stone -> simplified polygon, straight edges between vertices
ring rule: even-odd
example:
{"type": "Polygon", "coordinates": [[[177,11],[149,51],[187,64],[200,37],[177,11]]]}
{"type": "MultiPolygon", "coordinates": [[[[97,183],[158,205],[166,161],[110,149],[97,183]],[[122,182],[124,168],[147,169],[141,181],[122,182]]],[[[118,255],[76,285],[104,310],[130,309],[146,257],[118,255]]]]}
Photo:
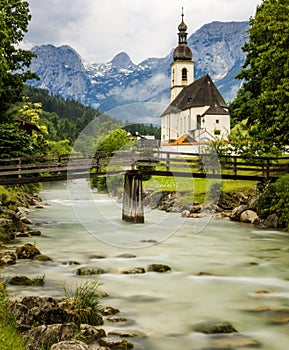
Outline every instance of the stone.
{"type": "Polygon", "coordinates": [[[181,213],[181,217],[189,217],[190,213],[190,211],[188,210],[183,210],[181,213]]]}
{"type": "Polygon", "coordinates": [[[107,321],[114,323],[116,323],[127,322],[128,321],[127,318],[123,317],[109,317],[108,316],[107,321]]]}
{"type": "Polygon", "coordinates": [[[134,330],[115,330],[108,332],[108,335],[116,336],[124,338],[145,338],[146,336],[146,334],[142,332],[134,330]]]}
{"type": "Polygon", "coordinates": [[[233,209],[231,213],[230,218],[233,221],[239,221],[241,215],[244,211],[249,209],[247,205],[241,205],[233,209]]]}
{"type": "Polygon", "coordinates": [[[76,270],[76,274],[81,276],[94,275],[103,274],[107,272],[104,269],[96,267],[80,267],[80,268],[76,270]]]}
{"type": "Polygon", "coordinates": [[[119,309],[108,306],[109,307],[105,307],[101,309],[101,314],[104,316],[109,316],[114,315],[120,312],[120,310],[119,309]]]}
{"type": "Polygon", "coordinates": [[[27,340],[29,345],[28,349],[34,350],[39,349],[45,349],[49,348],[54,344],[64,341],[73,339],[77,333],[78,330],[76,325],[73,323],[69,323],[65,324],[42,325],[34,328],[29,331],[26,335],[27,340]]]}
{"type": "Polygon", "coordinates": [[[148,271],[153,272],[164,273],[170,271],[171,271],[171,269],[168,265],[162,264],[150,264],[147,269],[148,271]]]}
{"type": "Polygon", "coordinates": [[[190,206],[189,210],[191,214],[196,213],[200,213],[203,208],[203,206],[199,204],[192,204],[194,205],[190,206]]]}
{"type": "Polygon", "coordinates": [[[61,263],[64,265],[81,265],[79,262],[75,261],[65,261],[61,263]]]}
{"type": "Polygon", "coordinates": [[[33,245],[29,243],[25,244],[16,248],[16,254],[18,259],[31,259],[37,255],[41,255],[40,251],[33,245]]]}
{"type": "Polygon", "coordinates": [[[274,214],[269,215],[265,221],[265,226],[268,228],[278,228],[279,218],[277,214],[273,213],[274,214]]]}
{"type": "Polygon", "coordinates": [[[30,230],[28,233],[32,236],[41,236],[42,235],[41,231],[37,230],[30,230]]]}
{"type": "Polygon", "coordinates": [[[111,349],[121,349],[125,350],[128,349],[132,349],[134,346],[134,344],[126,340],[121,339],[107,338],[102,338],[98,341],[101,346],[105,346],[111,349]]]}
{"type": "Polygon", "coordinates": [[[32,221],[28,218],[24,216],[20,218],[20,221],[25,224],[32,224],[32,221]]]}
{"type": "Polygon", "coordinates": [[[12,252],[5,252],[0,255],[0,265],[12,265],[16,264],[16,255],[12,252]]]}
{"type": "Polygon", "coordinates": [[[67,341],[62,341],[51,346],[50,350],[90,350],[91,348],[86,344],[78,340],[71,340],[67,341]]]}
{"type": "Polygon", "coordinates": [[[238,331],[228,322],[220,321],[204,321],[193,325],[193,331],[198,332],[206,334],[211,334],[230,333],[234,333],[238,331]]]}
{"type": "Polygon", "coordinates": [[[31,286],[33,283],[33,281],[29,278],[25,276],[15,276],[11,278],[10,278],[8,282],[8,284],[12,285],[25,286],[31,286]]]}
{"type": "Polygon", "coordinates": [[[141,267],[137,267],[133,268],[128,268],[121,271],[121,274],[141,274],[145,273],[145,269],[141,267]]]}
{"type": "Polygon", "coordinates": [[[230,350],[240,348],[242,349],[246,347],[247,348],[258,348],[262,345],[259,342],[248,337],[240,334],[229,334],[227,335],[215,335],[210,338],[211,348],[215,350],[230,350]]]}
{"type": "Polygon", "coordinates": [[[125,253],[118,255],[117,258],[128,258],[126,259],[136,258],[136,255],[128,253],[125,253]]]}
{"type": "Polygon", "coordinates": [[[254,223],[258,218],[258,217],[257,213],[251,210],[246,210],[242,212],[240,216],[240,222],[249,223],[254,224],[254,223]]]}
{"type": "Polygon", "coordinates": [[[49,257],[45,255],[39,254],[41,255],[38,255],[34,256],[32,260],[35,261],[45,262],[47,261],[51,261],[53,260],[49,257]]]}
{"type": "Polygon", "coordinates": [[[106,333],[104,329],[93,326],[86,324],[81,324],[80,327],[80,331],[79,335],[80,339],[84,341],[86,343],[91,343],[101,338],[106,337],[106,333]]]}

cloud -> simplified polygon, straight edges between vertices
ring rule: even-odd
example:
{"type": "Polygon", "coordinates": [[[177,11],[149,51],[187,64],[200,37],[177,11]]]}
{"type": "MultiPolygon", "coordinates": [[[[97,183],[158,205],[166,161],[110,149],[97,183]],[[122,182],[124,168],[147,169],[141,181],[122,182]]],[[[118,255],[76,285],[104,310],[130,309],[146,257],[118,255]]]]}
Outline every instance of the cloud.
{"type": "Polygon", "coordinates": [[[181,7],[185,7],[185,19],[190,35],[204,24],[216,20],[224,21],[237,20],[247,20],[255,14],[256,5],[263,0],[204,0],[196,2],[189,0],[105,0],[28,0],[32,16],[32,20],[29,27],[29,31],[25,38],[26,45],[37,45],[50,43],[55,45],[68,44],[78,51],[80,55],[90,62],[107,62],[120,52],[125,50],[136,64],[148,57],[163,57],[177,44],[177,27],[180,21],[181,7]]]}

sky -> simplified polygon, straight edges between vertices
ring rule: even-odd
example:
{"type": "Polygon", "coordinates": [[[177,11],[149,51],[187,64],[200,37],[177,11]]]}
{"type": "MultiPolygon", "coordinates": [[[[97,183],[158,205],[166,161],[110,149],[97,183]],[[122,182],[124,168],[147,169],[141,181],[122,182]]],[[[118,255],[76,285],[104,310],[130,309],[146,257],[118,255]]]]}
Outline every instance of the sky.
{"type": "Polygon", "coordinates": [[[128,53],[133,62],[137,64],[149,57],[165,57],[177,44],[177,28],[181,20],[182,6],[184,10],[184,20],[188,27],[188,34],[191,35],[203,25],[215,21],[246,21],[255,16],[257,5],[261,4],[262,0],[156,0],[27,0],[30,6],[30,11],[32,18],[29,24],[28,32],[25,36],[23,44],[24,48],[29,49],[36,45],[51,44],[56,46],[67,45],[72,47],[86,60],[90,63],[105,63],[111,61],[114,56],[120,52],[128,53]]]}

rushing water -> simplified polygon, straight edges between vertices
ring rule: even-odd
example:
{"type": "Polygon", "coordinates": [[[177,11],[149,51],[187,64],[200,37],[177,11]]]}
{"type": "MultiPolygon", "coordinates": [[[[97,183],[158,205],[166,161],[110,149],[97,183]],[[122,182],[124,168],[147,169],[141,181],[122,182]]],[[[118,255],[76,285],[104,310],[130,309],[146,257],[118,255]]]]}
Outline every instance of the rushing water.
{"type": "Polygon", "coordinates": [[[260,230],[251,225],[237,223],[226,220],[210,220],[202,231],[196,230],[198,219],[182,219],[179,214],[169,214],[158,211],[147,211],[145,225],[134,225],[121,222],[121,210],[120,205],[105,195],[89,193],[83,180],[75,183],[68,190],[66,184],[59,184],[48,187],[41,194],[42,199],[50,206],[33,211],[30,215],[34,228],[41,230],[43,236],[21,239],[22,243],[35,243],[42,253],[51,257],[53,262],[18,261],[17,265],[8,267],[2,272],[4,278],[20,273],[32,278],[45,274],[45,287],[9,287],[12,294],[19,295],[35,294],[57,296],[63,296],[63,285],[74,286],[87,279],[98,278],[103,282],[102,289],[108,293],[110,297],[102,299],[102,304],[120,308],[122,316],[126,317],[129,321],[123,324],[112,324],[113,328],[137,329],[147,334],[148,338],[143,341],[143,348],[148,350],[199,349],[209,349],[209,337],[192,331],[192,325],[201,321],[212,320],[229,321],[241,333],[261,343],[261,350],[287,350],[289,323],[277,325],[273,323],[271,312],[248,312],[248,310],[260,306],[266,306],[272,310],[289,308],[289,235],[275,230],[260,230]],[[120,273],[121,270],[131,267],[146,267],[154,262],[168,264],[173,271],[163,274],[152,272],[129,275],[120,273]],[[75,272],[79,266],[62,263],[75,260],[83,266],[101,267],[108,272],[99,276],[77,276],[75,272]],[[135,258],[118,257],[124,253],[135,254],[135,258]],[[98,260],[92,257],[100,253],[106,257],[98,260]],[[270,293],[255,293],[261,289],[270,293]],[[161,243],[152,244],[153,240],[161,243]]]}

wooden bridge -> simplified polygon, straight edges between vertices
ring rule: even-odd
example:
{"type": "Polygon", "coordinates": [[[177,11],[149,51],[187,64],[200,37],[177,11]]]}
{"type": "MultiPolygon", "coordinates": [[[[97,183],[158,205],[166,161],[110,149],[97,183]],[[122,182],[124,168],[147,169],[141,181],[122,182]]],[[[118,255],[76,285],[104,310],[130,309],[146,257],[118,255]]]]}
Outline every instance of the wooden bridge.
{"type": "Polygon", "coordinates": [[[285,174],[289,173],[289,157],[257,157],[227,156],[210,153],[198,154],[166,152],[145,149],[137,151],[127,151],[97,152],[93,154],[68,154],[52,156],[21,158],[10,158],[0,159],[0,185],[9,185],[71,180],[85,178],[107,177],[121,175],[125,176],[124,192],[123,219],[127,221],[138,222],[143,222],[143,211],[141,198],[142,188],[142,180],[144,175],[157,176],[163,176],[224,179],[255,181],[274,180],[285,174]]]}

